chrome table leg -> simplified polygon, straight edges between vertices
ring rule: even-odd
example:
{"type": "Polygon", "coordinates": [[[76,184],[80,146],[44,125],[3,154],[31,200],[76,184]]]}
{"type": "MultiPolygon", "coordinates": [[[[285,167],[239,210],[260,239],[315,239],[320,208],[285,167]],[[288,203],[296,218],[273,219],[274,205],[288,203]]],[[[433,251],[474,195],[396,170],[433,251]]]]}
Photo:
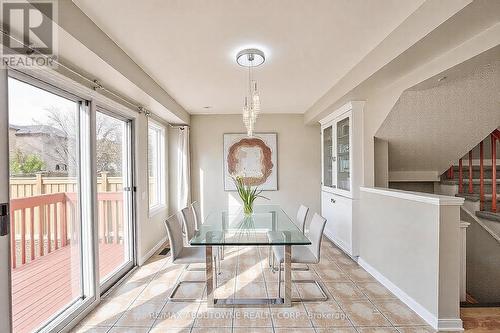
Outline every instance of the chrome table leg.
{"type": "Polygon", "coordinates": [[[207,301],[207,306],[210,307],[214,307],[214,290],[213,277],[214,279],[213,265],[212,246],[206,246],[206,266],[206,279],[207,301]]]}
{"type": "MultiPolygon", "coordinates": [[[[292,248],[291,245],[285,245],[284,258],[284,285],[285,289],[284,290],[284,305],[288,307],[290,307],[292,302],[292,292],[291,288],[292,280],[291,271],[292,273],[291,264],[291,252],[292,248]]],[[[280,267],[279,270],[281,271],[280,267]]]]}

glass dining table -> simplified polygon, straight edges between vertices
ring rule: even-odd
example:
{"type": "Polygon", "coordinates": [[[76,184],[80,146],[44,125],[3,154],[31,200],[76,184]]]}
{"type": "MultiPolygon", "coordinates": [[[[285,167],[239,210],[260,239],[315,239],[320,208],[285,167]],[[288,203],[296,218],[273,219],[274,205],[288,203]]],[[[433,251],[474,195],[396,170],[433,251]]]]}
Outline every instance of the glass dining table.
{"type": "Polygon", "coordinates": [[[241,210],[233,212],[223,210],[211,212],[190,241],[190,246],[205,246],[206,252],[206,270],[207,302],[208,306],[215,307],[262,306],[281,306],[290,307],[292,302],[291,253],[293,245],[310,245],[310,241],[292,221],[279,205],[255,205],[253,215],[244,215],[241,210]],[[214,248],[222,246],[284,246],[284,298],[279,293],[277,298],[229,298],[219,299],[214,297],[214,274],[218,274],[214,270],[213,254],[214,248]]]}

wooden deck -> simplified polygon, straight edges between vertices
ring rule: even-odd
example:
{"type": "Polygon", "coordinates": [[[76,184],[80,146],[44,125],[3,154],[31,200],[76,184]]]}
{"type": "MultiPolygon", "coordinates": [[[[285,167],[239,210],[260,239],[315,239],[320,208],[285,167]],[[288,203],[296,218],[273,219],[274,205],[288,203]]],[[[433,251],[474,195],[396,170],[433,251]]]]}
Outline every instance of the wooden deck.
{"type": "MultiPolygon", "coordinates": [[[[12,273],[13,321],[14,332],[31,332],[52,316],[62,310],[73,301],[81,298],[79,247],[68,245],[32,262],[14,269],[12,273]]],[[[99,253],[100,263],[99,272],[101,277],[107,276],[124,262],[123,244],[99,244],[99,253]]]]}

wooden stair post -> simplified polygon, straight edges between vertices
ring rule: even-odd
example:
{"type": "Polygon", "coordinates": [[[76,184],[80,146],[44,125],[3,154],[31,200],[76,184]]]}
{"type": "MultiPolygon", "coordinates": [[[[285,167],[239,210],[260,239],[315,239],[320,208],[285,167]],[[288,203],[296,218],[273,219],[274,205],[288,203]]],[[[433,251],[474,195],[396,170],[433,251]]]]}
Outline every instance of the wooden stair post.
{"type": "Polygon", "coordinates": [[[459,161],[459,193],[463,193],[463,167],[462,158],[460,158],[459,161]]]}
{"type": "Polygon", "coordinates": [[[484,160],[483,162],[484,156],[484,152],[483,141],[481,141],[480,144],[480,210],[483,210],[484,208],[484,160]]]}
{"type": "Polygon", "coordinates": [[[492,213],[497,211],[497,187],[496,180],[497,182],[496,175],[496,144],[497,138],[495,135],[491,135],[491,139],[492,159],[492,205],[491,209],[492,213]]]}
{"type": "Polygon", "coordinates": [[[468,160],[469,170],[469,183],[468,190],[469,194],[473,194],[474,193],[473,188],[473,177],[472,160],[472,150],[470,150],[468,155],[469,161],[468,160]]]}

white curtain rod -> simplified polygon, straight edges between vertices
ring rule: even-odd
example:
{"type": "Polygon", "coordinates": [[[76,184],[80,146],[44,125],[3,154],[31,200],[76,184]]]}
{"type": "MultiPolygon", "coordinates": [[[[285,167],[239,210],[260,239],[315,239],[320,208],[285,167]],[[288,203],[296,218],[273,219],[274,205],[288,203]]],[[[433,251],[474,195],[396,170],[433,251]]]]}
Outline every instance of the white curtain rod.
{"type": "MultiPolygon", "coordinates": [[[[69,67],[54,59],[53,58],[53,62],[80,77],[91,84],[91,88],[95,91],[101,90],[104,91],[118,99],[133,107],[134,111],[138,112],[139,114],[143,113],[148,117],[154,114],[149,110],[140,105],[135,104],[131,102],[126,98],[106,88],[96,79],[90,79],[84,75],[69,67]]],[[[24,44],[24,42],[17,39],[13,37],[1,28],[0,29],[1,33],[6,36],[12,39],[21,44],[33,52],[39,55],[48,59],[50,58],[34,49],[29,45],[24,44]]],[[[29,54],[26,55],[29,56],[29,54]]]]}

